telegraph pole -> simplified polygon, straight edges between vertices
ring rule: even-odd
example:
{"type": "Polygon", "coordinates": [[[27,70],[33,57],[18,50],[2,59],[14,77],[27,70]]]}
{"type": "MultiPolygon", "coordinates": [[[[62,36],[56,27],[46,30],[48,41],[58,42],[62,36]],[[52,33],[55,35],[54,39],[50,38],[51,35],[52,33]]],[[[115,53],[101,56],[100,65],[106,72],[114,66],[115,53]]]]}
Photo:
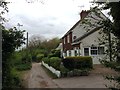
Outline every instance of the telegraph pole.
{"type": "Polygon", "coordinates": [[[28,48],[28,31],[27,33],[27,37],[26,40],[27,38],[26,48],[28,48]]]}

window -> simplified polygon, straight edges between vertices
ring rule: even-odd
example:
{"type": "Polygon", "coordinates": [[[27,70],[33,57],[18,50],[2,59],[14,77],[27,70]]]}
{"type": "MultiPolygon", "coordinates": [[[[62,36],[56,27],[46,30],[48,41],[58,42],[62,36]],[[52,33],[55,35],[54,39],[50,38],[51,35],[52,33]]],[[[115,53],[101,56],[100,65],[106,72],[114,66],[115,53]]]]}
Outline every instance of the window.
{"type": "Polygon", "coordinates": [[[69,56],[71,56],[71,50],[69,50],[69,56]]]}
{"type": "Polygon", "coordinates": [[[79,55],[77,54],[77,50],[75,50],[75,56],[79,55]]]}
{"type": "Polygon", "coordinates": [[[64,45],[65,43],[65,36],[64,38],[64,45]]]}
{"type": "Polygon", "coordinates": [[[84,48],[84,56],[89,56],[89,48],[84,48]]]}
{"type": "Polygon", "coordinates": [[[104,47],[91,47],[91,55],[103,55],[104,53],[104,47]]]}
{"type": "Polygon", "coordinates": [[[104,53],[104,47],[98,47],[98,53],[99,55],[103,55],[104,53]]]}
{"type": "Polygon", "coordinates": [[[68,43],[70,43],[70,39],[68,34],[67,39],[68,43]]]}
{"type": "Polygon", "coordinates": [[[96,47],[91,47],[91,55],[97,55],[98,53],[98,48],[96,47]]]}
{"type": "Polygon", "coordinates": [[[64,53],[64,57],[68,56],[67,55],[65,51],[64,53]]]}

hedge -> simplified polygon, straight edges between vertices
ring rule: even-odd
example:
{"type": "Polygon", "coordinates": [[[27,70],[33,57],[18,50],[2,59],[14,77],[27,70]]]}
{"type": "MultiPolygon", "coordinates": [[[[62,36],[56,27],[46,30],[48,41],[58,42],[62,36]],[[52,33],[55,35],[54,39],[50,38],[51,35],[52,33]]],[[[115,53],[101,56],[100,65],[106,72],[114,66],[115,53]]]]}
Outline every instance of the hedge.
{"type": "Polygon", "coordinates": [[[56,69],[59,70],[60,70],[61,59],[59,57],[55,57],[47,58],[48,57],[41,59],[50,66],[51,66],[56,69]]]}
{"type": "Polygon", "coordinates": [[[44,61],[44,63],[48,64],[50,67],[50,59],[48,57],[44,57],[43,59],[42,57],[42,61],[44,61]]]}
{"type": "Polygon", "coordinates": [[[59,70],[60,70],[61,59],[58,57],[51,57],[50,60],[50,66],[51,66],[56,69],[59,70]]]}
{"type": "Polygon", "coordinates": [[[77,69],[89,69],[93,68],[92,58],[87,56],[79,56],[77,57],[65,57],[67,58],[63,59],[63,61],[62,61],[64,66],[70,70],[77,69]]]}

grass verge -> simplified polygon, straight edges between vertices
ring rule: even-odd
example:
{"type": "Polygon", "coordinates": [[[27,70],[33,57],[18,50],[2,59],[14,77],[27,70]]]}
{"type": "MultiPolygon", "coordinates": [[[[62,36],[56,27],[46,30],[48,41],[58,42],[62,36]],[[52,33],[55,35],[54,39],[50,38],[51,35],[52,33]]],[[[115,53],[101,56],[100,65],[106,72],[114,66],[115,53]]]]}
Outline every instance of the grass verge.
{"type": "Polygon", "coordinates": [[[41,65],[44,70],[47,74],[49,76],[53,79],[57,79],[58,78],[57,75],[56,75],[46,68],[45,66],[41,65]]]}

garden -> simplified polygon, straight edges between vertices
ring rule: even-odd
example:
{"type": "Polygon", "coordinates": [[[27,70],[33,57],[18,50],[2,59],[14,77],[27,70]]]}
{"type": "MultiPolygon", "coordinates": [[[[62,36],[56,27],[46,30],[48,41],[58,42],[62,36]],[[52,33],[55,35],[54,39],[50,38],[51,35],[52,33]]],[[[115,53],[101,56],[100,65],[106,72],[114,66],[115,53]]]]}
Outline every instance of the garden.
{"type": "Polygon", "coordinates": [[[54,50],[47,56],[49,57],[46,57],[42,58],[42,65],[48,69],[53,73],[57,75],[57,77],[65,77],[80,76],[85,76],[89,75],[89,71],[93,68],[92,58],[87,56],[70,57],[67,57],[63,59],[64,58],[60,58],[60,50],[54,50]]]}

